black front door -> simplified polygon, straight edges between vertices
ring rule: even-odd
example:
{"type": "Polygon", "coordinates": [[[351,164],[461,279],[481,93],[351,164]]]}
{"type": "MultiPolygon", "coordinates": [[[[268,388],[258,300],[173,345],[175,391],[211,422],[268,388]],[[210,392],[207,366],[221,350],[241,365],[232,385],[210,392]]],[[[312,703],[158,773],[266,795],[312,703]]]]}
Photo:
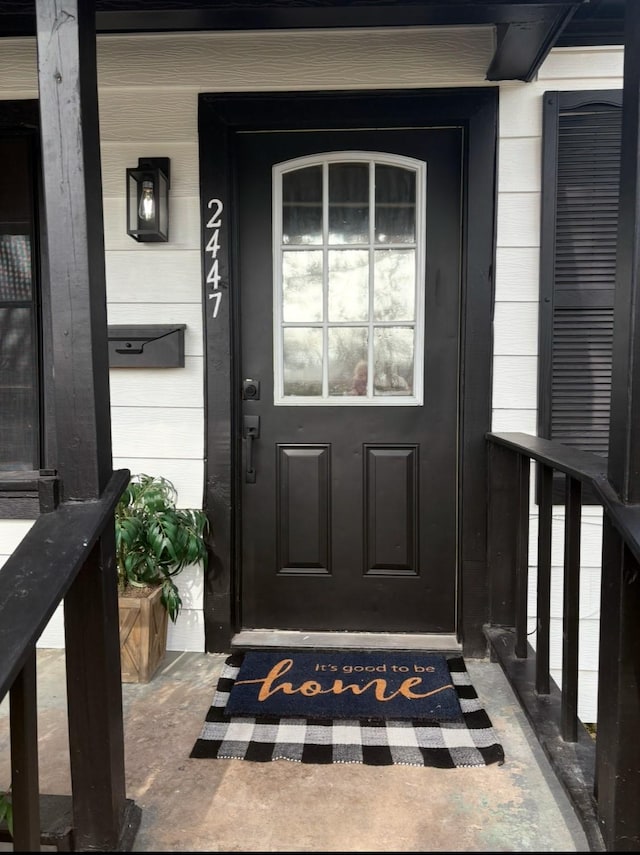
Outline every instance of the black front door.
{"type": "Polygon", "coordinates": [[[240,620],[243,628],[395,632],[452,632],[456,630],[462,142],[460,127],[409,129],[240,133],[236,159],[241,380],[244,388],[239,430],[243,435],[240,523],[240,620]]]}

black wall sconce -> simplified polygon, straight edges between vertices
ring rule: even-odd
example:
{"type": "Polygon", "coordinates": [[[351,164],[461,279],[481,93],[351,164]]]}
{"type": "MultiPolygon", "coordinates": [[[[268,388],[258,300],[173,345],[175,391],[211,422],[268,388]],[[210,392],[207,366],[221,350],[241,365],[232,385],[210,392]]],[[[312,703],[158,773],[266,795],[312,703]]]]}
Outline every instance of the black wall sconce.
{"type": "Polygon", "coordinates": [[[170,158],[139,158],[137,168],[126,169],[127,183],[127,233],[138,242],[168,242],[169,218],[169,201],[168,194],[170,183],[170,158]]]}

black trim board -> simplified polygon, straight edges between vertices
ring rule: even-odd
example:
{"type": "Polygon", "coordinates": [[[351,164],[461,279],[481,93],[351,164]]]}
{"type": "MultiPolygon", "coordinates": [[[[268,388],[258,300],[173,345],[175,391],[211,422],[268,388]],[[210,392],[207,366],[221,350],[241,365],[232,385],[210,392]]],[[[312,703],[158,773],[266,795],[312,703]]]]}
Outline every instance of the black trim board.
{"type": "Polygon", "coordinates": [[[485,436],[491,423],[491,374],[498,92],[496,86],[469,90],[408,90],[377,92],[202,94],[199,100],[199,144],[201,189],[202,247],[207,245],[206,224],[211,215],[208,200],[221,199],[226,207],[219,234],[218,270],[222,295],[215,320],[210,309],[205,252],[202,259],[203,309],[205,315],[206,459],[205,506],[210,517],[215,544],[205,586],[205,642],[207,652],[227,650],[237,625],[239,597],[236,543],[239,536],[239,475],[240,445],[238,423],[241,384],[239,375],[237,298],[234,283],[236,263],[232,221],[228,218],[233,211],[234,136],[241,131],[337,127],[353,128],[456,124],[464,127],[466,135],[461,353],[459,590],[458,633],[466,656],[485,656],[488,647],[482,628],[488,617],[488,579],[486,556],[486,504],[487,454],[485,436]]]}

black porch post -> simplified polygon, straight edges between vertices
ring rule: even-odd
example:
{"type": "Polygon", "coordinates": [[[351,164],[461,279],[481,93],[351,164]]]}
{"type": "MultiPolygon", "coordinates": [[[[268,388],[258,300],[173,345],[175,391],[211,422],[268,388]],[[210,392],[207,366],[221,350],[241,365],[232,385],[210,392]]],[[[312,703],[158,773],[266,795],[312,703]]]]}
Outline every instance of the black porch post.
{"type": "Polygon", "coordinates": [[[609,478],[623,502],[640,503],[640,371],[640,135],[640,3],[627,1],[626,9],[621,165],[614,329],[614,338],[609,456],[609,478]]]}
{"type": "MultiPolygon", "coordinates": [[[[638,663],[640,654],[640,575],[638,565],[609,521],[605,518],[602,578],[596,788],[600,826],[607,851],[639,851],[640,845],[640,747],[637,731],[640,714],[638,663]]],[[[623,503],[640,503],[640,90],[640,2],[629,0],[626,5],[621,166],[614,334],[611,414],[608,471],[609,479],[623,503]]]]}
{"type": "MultiPolygon", "coordinates": [[[[53,353],[47,354],[54,364],[57,447],[57,464],[65,502],[90,501],[100,497],[112,473],[103,224],[97,93],[95,15],[94,0],[36,0],[38,62],[48,261],[50,277],[53,353]]],[[[114,532],[108,525],[65,599],[65,623],[70,751],[75,849],[117,851],[128,805],[125,796],[124,751],[114,532]]]]}

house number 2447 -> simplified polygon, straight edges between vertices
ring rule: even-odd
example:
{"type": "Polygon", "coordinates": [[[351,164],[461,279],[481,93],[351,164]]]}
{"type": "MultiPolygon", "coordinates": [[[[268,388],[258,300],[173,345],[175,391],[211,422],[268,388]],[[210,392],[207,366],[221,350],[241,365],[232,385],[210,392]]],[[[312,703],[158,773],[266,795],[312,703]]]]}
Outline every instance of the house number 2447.
{"type": "Polygon", "coordinates": [[[208,209],[214,211],[207,222],[206,226],[209,236],[204,253],[211,253],[211,262],[208,268],[206,279],[207,285],[211,285],[213,293],[209,293],[209,300],[213,300],[213,309],[212,318],[217,318],[222,298],[222,292],[218,290],[221,278],[218,271],[219,232],[222,224],[223,202],[215,198],[209,200],[207,205],[208,209]]]}

